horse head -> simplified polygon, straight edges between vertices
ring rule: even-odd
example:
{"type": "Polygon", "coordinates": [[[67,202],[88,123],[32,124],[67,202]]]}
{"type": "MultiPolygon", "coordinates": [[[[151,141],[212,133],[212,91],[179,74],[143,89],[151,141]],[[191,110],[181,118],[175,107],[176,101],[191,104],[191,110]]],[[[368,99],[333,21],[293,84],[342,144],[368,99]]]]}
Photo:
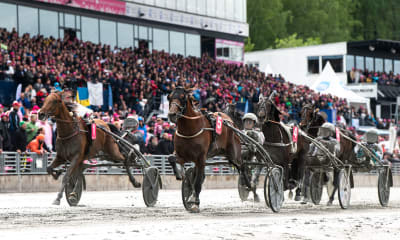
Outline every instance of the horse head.
{"type": "Polygon", "coordinates": [[[62,110],[65,105],[63,101],[63,92],[58,92],[56,93],[52,93],[48,96],[46,98],[40,110],[39,109],[38,116],[39,120],[45,120],[49,117],[59,116],[62,110]]]}
{"type": "Polygon", "coordinates": [[[307,129],[315,117],[316,113],[317,115],[318,110],[316,110],[314,105],[310,104],[307,104],[303,106],[300,112],[301,121],[300,122],[300,127],[305,127],[306,125],[307,129]]]}
{"type": "Polygon", "coordinates": [[[168,118],[169,118],[171,122],[176,123],[178,119],[184,115],[185,114],[188,103],[190,104],[193,97],[190,93],[194,90],[192,89],[186,89],[182,87],[176,87],[168,96],[169,103],[169,107],[168,118]]]}
{"type": "Polygon", "coordinates": [[[279,116],[281,113],[273,101],[273,97],[276,93],[274,92],[267,98],[262,95],[261,94],[259,98],[257,116],[259,117],[260,121],[260,122],[264,122],[272,120],[273,121],[278,121],[279,123],[280,119],[279,116]]]}

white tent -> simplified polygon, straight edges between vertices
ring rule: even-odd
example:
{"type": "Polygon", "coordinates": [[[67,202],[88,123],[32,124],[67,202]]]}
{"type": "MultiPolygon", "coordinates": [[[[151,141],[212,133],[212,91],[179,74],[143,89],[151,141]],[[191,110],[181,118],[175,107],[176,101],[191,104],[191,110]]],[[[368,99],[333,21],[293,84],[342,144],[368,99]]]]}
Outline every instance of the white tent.
{"type": "Polygon", "coordinates": [[[322,94],[330,94],[342,98],[346,98],[348,103],[365,104],[367,108],[369,110],[369,99],[358,95],[349,89],[348,89],[343,85],[338,77],[335,73],[331,65],[328,61],[325,67],[317,80],[311,85],[311,89],[312,89],[322,94]]]}
{"type": "Polygon", "coordinates": [[[270,64],[267,64],[266,69],[265,67],[265,72],[266,76],[268,74],[275,74],[275,73],[270,64]]]}

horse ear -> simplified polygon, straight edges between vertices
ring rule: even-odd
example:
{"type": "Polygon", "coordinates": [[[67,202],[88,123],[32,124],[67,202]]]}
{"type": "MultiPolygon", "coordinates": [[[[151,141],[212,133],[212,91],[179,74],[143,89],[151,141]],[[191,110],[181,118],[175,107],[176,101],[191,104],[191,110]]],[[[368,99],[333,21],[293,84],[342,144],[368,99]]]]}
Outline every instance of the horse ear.
{"type": "Polygon", "coordinates": [[[264,99],[264,98],[263,94],[260,94],[259,97],[259,102],[263,101],[264,99]]]}

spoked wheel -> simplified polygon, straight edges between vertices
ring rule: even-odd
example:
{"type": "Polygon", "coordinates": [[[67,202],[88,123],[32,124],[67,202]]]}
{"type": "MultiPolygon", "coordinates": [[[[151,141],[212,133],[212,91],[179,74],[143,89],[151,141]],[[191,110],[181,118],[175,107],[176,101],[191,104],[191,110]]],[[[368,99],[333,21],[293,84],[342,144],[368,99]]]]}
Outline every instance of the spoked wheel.
{"type": "Polygon", "coordinates": [[[190,211],[190,210],[192,207],[193,203],[187,202],[194,191],[194,177],[195,177],[194,173],[194,169],[192,166],[185,171],[185,175],[183,180],[182,183],[181,191],[182,193],[182,198],[183,204],[186,210],[190,211]]]}
{"type": "Polygon", "coordinates": [[[238,181],[238,190],[240,198],[242,201],[246,201],[248,198],[250,191],[251,191],[246,184],[246,177],[247,174],[248,182],[252,181],[251,180],[250,178],[251,170],[249,171],[248,167],[247,169],[246,167],[246,176],[243,172],[240,175],[238,181]]]}
{"type": "Polygon", "coordinates": [[[349,207],[350,203],[351,193],[350,174],[347,173],[346,169],[341,169],[338,175],[338,197],[340,205],[342,209],[346,209],[349,207]]]}
{"type": "Polygon", "coordinates": [[[151,167],[144,169],[144,173],[142,187],[142,192],[144,201],[146,206],[149,207],[153,207],[156,203],[158,198],[159,186],[159,180],[160,176],[157,168],[155,167],[151,167]]]}
{"type": "Polygon", "coordinates": [[[273,212],[279,212],[283,203],[284,199],[283,172],[278,168],[274,168],[269,171],[269,172],[265,179],[264,186],[264,196],[268,206],[272,209],[273,212]]]}
{"type": "Polygon", "coordinates": [[[66,199],[69,205],[72,206],[77,206],[80,200],[84,186],[84,183],[85,181],[83,173],[78,173],[80,174],[76,177],[72,178],[71,177],[68,183],[66,184],[65,189],[65,193],[66,199]],[[75,191],[74,190],[75,187],[75,191]]]}
{"type": "Polygon", "coordinates": [[[312,202],[316,205],[320,205],[319,204],[321,200],[323,189],[322,179],[323,173],[319,172],[315,172],[311,175],[311,179],[310,192],[312,202]]]}
{"type": "Polygon", "coordinates": [[[378,191],[379,201],[382,207],[387,207],[389,201],[390,193],[390,171],[392,170],[385,168],[379,172],[378,183],[378,191]]]}

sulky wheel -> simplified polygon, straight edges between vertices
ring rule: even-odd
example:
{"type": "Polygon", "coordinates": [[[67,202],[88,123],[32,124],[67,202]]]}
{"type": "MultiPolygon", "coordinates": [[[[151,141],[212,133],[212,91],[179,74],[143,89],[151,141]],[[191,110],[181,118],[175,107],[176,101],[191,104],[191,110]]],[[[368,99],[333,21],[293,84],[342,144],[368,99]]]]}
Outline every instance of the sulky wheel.
{"type": "Polygon", "coordinates": [[[246,184],[246,180],[245,178],[247,177],[249,184],[251,180],[250,178],[251,174],[251,170],[248,170],[250,169],[246,167],[244,171],[247,171],[246,174],[242,173],[240,173],[238,180],[238,190],[240,198],[242,201],[246,201],[248,198],[250,190],[246,184]]]}
{"type": "Polygon", "coordinates": [[[185,172],[185,175],[183,180],[182,183],[181,191],[182,193],[182,198],[183,204],[186,210],[190,211],[191,207],[192,207],[193,203],[189,203],[188,201],[190,197],[194,191],[194,178],[195,176],[193,167],[189,167],[185,172]]]}
{"type": "Polygon", "coordinates": [[[378,183],[378,191],[379,201],[382,207],[387,207],[389,201],[390,193],[390,171],[392,170],[385,168],[379,172],[378,183]]]}
{"type": "Polygon", "coordinates": [[[153,207],[156,203],[158,198],[159,186],[159,180],[160,176],[157,168],[155,167],[151,167],[144,169],[144,173],[142,187],[142,192],[144,201],[146,206],[149,207],[153,207]]]}
{"type": "Polygon", "coordinates": [[[284,194],[283,177],[282,170],[278,168],[275,168],[271,169],[266,177],[264,184],[264,196],[268,206],[272,209],[273,212],[279,212],[284,200],[284,194]]]}
{"type": "Polygon", "coordinates": [[[71,177],[65,187],[65,193],[66,199],[69,205],[72,206],[77,206],[80,200],[84,186],[84,183],[85,181],[83,173],[78,173],[80,174],[76,177],[71,177]],[[74,190],[75,187],[75,192],[74,190]]]}
{"type": "Polygon", "coordinates": [[[350,174],[347,173],[346,169],[342,169],[339,171],[338,178],[338,197],[340,205],[342,209],[346,209],[349,207],[350,203],[351,193],[350,174]]]}
{"type": "Polygon", "coordinates": [[[310,193],[312,202],[316,205],[320,205],[319,204],[321,200],[323,189],[322,179],[323,173],[319,172],[314,172],[311,176],[310,193]]]}

